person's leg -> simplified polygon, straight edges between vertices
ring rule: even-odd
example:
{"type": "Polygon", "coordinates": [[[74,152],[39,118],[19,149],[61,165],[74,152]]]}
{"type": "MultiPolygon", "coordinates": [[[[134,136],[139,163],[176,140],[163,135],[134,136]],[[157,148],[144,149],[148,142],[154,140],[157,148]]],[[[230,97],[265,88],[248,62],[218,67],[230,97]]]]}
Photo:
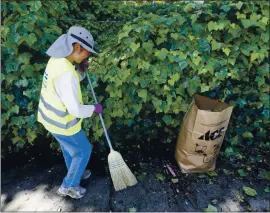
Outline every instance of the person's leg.
{"type": "Polygon", "coordinates": [[[65,146],[60,143],[59,142],[62,151],[65,162],[67,169],[68,171],[70,166],[72,160],[71,156],[67,150],[66,150],[65,146]]]}
{"type": "Polygon", "coordinates": [[[64,188],[75,187],[79,186],[80,182],[80,180],[89,160],[91,153],[92,149],[92,145],[90,144],[83,131],[81,129],[81,131],[71,136],[66,136],[62,135],[54,134],[55,137],[61,145],[61,147],[63,146],[66,151],[71,157],[71,163],[66,176],[63,181],[62,186],[64,188]]]}
{"type": "Polygon", "coordinates": [[[84,132],[82,130],[76,134],[71,138],[73,142],[77,147],[77,151],[72,154],[72,159],[70,167],[67,176],[64,180],[63,186],[67,185],[69,187],[75,187],[79,185],[82,176],[89,161],[92,149],[92,146],[88,140],[84,132]]]}
{"type": "MultiPolygon", "coordinates": [[[[66,165],[68,171],[71,164],[72,159],[71,156],[63,145],[60,144],[62,143],[59,143],[63,154],[63,155],[66,165]]],[[[89,170],[85,170],[81,178],[82,179],[86,180],[87,179],[91,176],[91,171],[89,170]]]]}

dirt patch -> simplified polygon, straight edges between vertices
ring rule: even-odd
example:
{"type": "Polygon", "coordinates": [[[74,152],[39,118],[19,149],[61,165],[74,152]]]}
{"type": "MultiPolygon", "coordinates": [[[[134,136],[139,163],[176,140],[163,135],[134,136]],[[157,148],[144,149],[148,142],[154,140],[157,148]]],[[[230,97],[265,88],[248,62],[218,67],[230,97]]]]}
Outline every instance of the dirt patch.
{"type": "Polygon", "coordinates": [[[198,174],[182,174],[173,160],[169,159],[176,173],[175,179],[178,179],[178,183],[173,183],[170,176],[164,174],[161,160],[157,158],[138,163],[140,167],[129,164],[130,168],[136,175],[139,181],[137,185],[118,192],[114,191],[107,168],[107,164],[105,161],[102,167],[106,168],[103,173],[90,167],[90,163],[95,163],[91,160],[88,167],[92,169],[93,173],[89,181],[82,182],[82,185],[87,188],[88,192],[86,196],[79,200],[74,200],[69,198],[57,196],[56,192],[66,172],[65,164],[60,164],[47,168],[42,168],[37,165],[31,164],[2,173],[1,211],[78,211],[83,212],[136,211],[153,212],[170,211],[168,212],[191,211],[202,211],[210,204],[216,207],[218,211],[269,211],[269,194],[264,191],[268,183],[263,179],[255,179],[251,177],[238,178],[233,175],[224,174],[222,163],[216,170],[217,176],[213,176],[198,174]],[[253,197],[246,196],[242,189],[242,186],[249,186],[257,190],[257,196],[253,197]],[[175,188],[179,192],[175,194],[175,188]]]}

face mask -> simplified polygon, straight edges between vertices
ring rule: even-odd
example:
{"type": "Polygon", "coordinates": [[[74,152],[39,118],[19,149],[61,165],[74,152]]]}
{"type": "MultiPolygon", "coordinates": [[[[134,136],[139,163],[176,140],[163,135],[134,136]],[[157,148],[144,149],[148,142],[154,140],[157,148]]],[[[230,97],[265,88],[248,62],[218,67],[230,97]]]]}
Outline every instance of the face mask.
{"type": "Polygon", "coordinates": [[[87,70],[89,63],[88,62],[88,58],[85,59],[79,64],[77,68],[79,70],[77,71],[84,72],[87,70]]]}

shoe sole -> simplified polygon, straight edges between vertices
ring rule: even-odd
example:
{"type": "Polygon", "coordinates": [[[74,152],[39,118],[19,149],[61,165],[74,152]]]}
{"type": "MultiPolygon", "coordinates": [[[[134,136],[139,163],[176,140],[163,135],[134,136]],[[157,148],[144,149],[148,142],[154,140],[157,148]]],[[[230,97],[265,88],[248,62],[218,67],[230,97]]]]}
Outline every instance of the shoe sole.
{"type": "Polygon", "coordinates": [[[68,196],[74,199],[79,199],[83,197],[84,197],[85,193],[84,195],[81,195],[81,197],[74,197],[71,195],[67,194],[63,194],[60,192],[58,191],[60,190],[57,190],[57,194],[63,197],[68,196]]]}

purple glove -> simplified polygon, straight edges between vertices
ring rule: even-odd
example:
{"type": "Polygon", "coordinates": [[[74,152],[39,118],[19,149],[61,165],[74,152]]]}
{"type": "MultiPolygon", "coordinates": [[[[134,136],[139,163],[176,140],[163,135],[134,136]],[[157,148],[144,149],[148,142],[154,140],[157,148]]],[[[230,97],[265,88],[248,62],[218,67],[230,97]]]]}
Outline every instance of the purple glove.
{"type": "Polygon", "coordinates": [[[97,113],[102,113],[103,112],[103,108],[101,104],[94,104],[95,108],[94,112],[97,113]]]}
{"type": "Polygon", "coordinates": [[[78,66],[78,71],[82,72],[82,73],[86,71],[88,67],[88,59],[86,59],[82,61],[78,66]]]}

